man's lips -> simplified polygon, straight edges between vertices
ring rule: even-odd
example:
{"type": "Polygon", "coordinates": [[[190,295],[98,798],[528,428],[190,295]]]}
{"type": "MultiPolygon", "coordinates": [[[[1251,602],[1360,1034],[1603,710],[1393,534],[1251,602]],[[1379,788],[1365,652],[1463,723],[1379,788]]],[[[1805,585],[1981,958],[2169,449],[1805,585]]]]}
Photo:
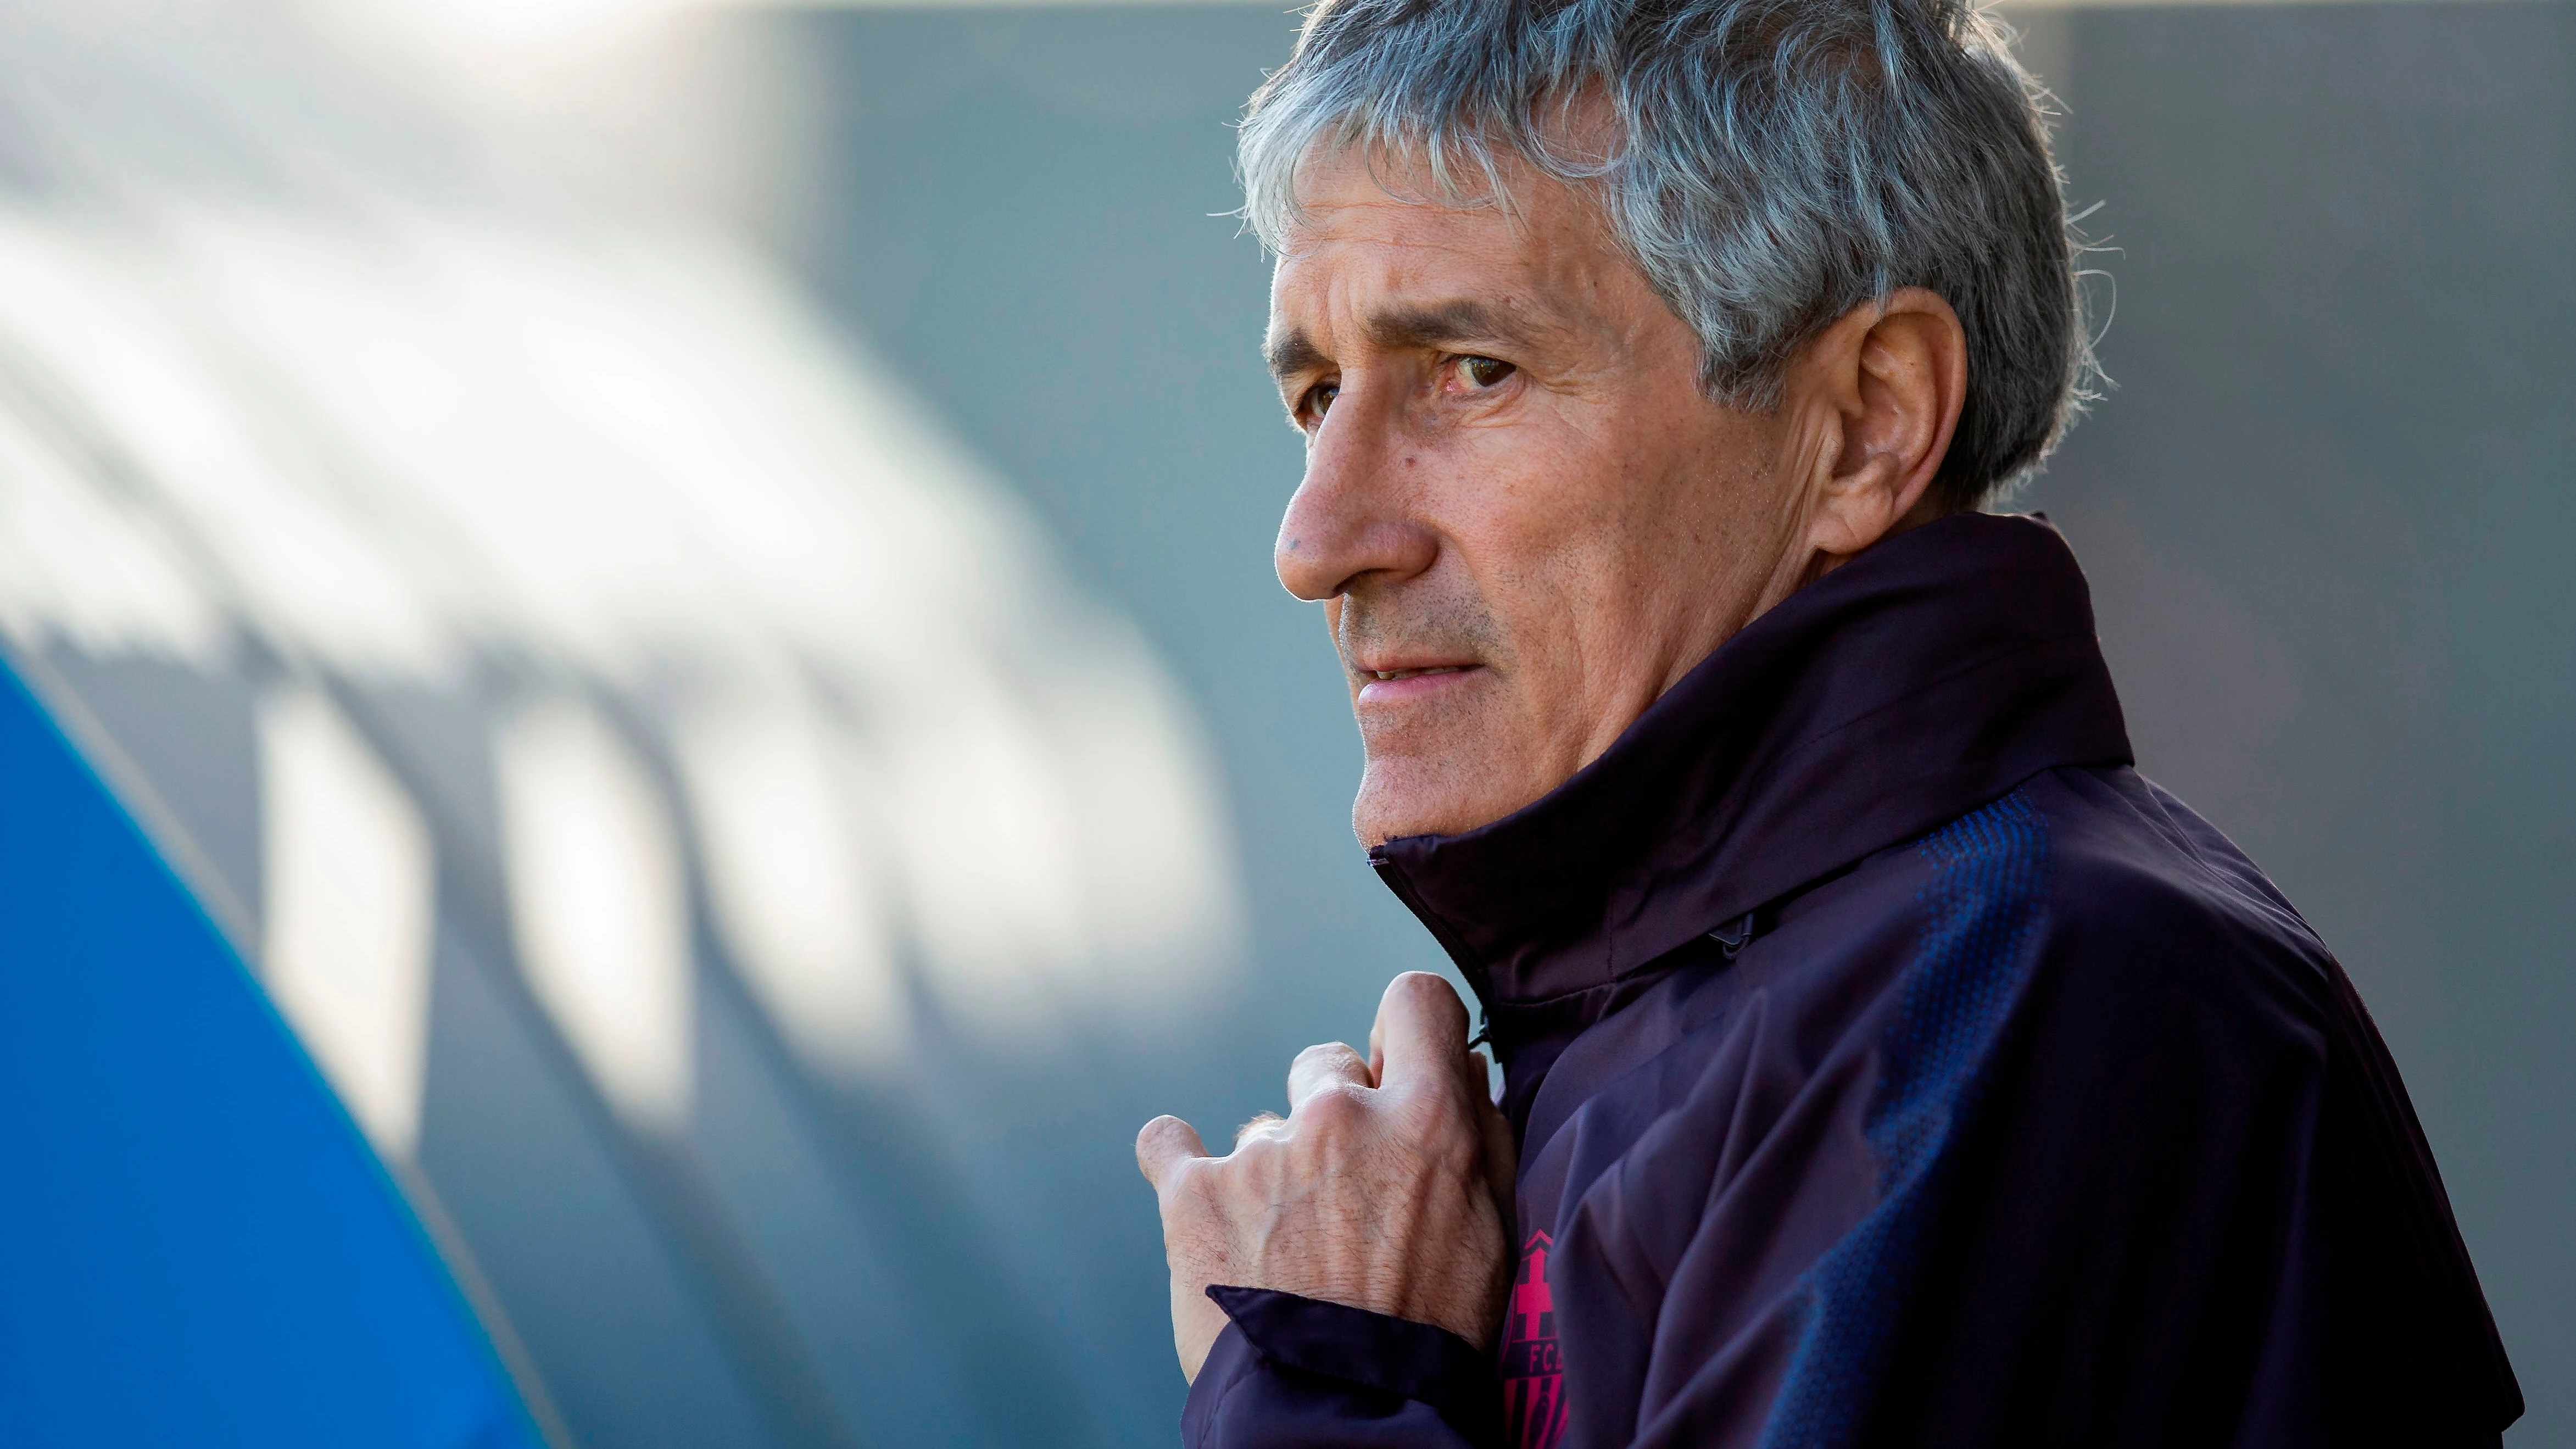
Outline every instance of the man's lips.
{"type": "Polygon", "coordinates": [[[1357,696],[1358,702],[1365,704],[1390,704],[1439,692],[1455,685],[1468,676],[1482,672],[1483,666],[1474,662],[1362,670],[1366,677],[1357,696]]]}

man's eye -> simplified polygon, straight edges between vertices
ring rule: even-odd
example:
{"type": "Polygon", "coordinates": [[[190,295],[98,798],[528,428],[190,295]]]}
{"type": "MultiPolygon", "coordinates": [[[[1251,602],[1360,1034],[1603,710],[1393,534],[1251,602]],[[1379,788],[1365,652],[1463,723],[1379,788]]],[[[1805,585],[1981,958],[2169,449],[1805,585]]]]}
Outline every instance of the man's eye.
{"type": "Polygon", "coordinates": [[[1318,383],[1308,390],[1301,401],[1300,413],[1302,421],[1310,428],[1320,423],[1338,395],[1340,385],[1336,382],[1318,383]]]}
{"type": "Polygon", "coordinates": [[[1461,359],[1462,370],[1467,378],[1478,388],[1489,388],[1497,385],[1516,371],[1515,365],[1493,358],[1478,356],[1469,356],[1461,359]]]}

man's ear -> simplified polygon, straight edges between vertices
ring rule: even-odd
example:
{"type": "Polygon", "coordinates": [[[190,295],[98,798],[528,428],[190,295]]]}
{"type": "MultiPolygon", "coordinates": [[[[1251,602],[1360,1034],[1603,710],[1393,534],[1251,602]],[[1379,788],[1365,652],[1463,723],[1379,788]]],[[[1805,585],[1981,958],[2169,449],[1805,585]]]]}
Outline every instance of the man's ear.
{"type": "Polygon", "coordinates": [[[1821,574],[1886,537],[1931,517],[1930,488],[1950,444],[1966,396],[1967,370],[1964,330],[1947,301],[1923,288],[1905,288],[1853,310],[1816,339],[1797,365],[1795,385],[1817,425],[1803,510],[1811,571],[1821,574]]]}

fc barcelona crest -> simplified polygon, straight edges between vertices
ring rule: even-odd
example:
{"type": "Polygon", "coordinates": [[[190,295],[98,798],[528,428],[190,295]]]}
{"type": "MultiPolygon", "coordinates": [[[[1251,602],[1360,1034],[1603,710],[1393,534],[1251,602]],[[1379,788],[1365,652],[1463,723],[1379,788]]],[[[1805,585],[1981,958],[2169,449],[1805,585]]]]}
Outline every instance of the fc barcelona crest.
{"type": "Polygon", "coordinates": [[[1507,1421],[1507,1442],[1514,1449],[1553,1449],[1566,1422],[1561,1359],[1548,1272],[1553,1243],[1547,1232],[1537,1232],[1525,1243],[1507,1317],[1501,1359],[1507,1421]]]}

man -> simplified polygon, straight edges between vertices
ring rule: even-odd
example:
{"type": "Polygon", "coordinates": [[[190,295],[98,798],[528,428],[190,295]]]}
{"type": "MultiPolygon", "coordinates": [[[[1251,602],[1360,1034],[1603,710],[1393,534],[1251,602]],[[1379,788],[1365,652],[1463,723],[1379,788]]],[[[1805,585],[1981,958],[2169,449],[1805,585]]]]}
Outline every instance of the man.
{"type": "Polygon", "coordinates": [[[1977,511],[2046,455],[2089,365],[2062,202],[2032,92],[1988,23],[1949,0],[1327,0],[1251,107],[1241,142],[1251,220],[1278,256],[1268,351],[1310,459],[1276,546],[1281,581],[1324,607],[1366,746],[1354,824],[1376,867],[1473,984],[1504,1080],[1497,1105],[1456,995],[1426,974],[1390,986],[1367,1052],[1318,1046],[1291,1065],[1288,1116],[1252,1123],[1222,1158],[1173,1117],[1146,1125],[1137,1152],[1162,1208],[1193,1445],[2495,1445],[2520,1400],[2395,1069],[2336,963],[2287,903],[2219,833],[2135,772],[2075,561],[2045,522],[1977,511]]]}

